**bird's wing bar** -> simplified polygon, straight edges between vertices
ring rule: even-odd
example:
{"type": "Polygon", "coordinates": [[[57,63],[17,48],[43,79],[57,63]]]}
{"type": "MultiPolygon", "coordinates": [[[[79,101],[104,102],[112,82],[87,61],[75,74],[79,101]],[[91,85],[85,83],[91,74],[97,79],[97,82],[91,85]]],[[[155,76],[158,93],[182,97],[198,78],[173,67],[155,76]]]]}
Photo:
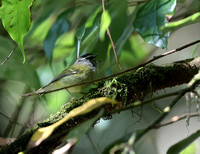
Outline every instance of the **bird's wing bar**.
{"type": "Polygon", "coordinates": [[[80,72],[80,70],[74,70],[72,71],[67,73],[61,74],[57,77],[52,80],[49,84],[54,82],[66,76],[74,75],[80,72]]]}

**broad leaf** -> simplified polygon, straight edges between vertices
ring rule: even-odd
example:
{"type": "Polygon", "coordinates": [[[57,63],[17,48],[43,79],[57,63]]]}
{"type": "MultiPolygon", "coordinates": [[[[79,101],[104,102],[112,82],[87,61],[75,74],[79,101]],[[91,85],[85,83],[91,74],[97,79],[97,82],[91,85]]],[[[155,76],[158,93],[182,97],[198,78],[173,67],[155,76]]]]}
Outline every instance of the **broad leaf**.
{"type": "Polygon", "coordinates": [[[152,44],[161,48],[162,48],[166,49],[167,47],[168,38],[170,33],[169,32],[164,35],[164,37],[160,27],[164,26],[167,24],[166,15],[173,15],[175,11],[176,5],[176,0],[150,0],[142,6],[138,11],[136,15],[135,22],[134,20],[133,24],[136,30],[142,37],[147,43],[152,44]]]}
{"type": "Polygon", "coordinates": [[[2,20],[4,26],[7,31],[11,37],[19,46],[23,55],[24,59],[23,61],[25,62],[25,55],[24,51],[23,42],[24,37],[29,30],[29,29],[31,25],[31,17],[30,8],[32,5],[34,0],[2,0],[2,5],[0,9],[0,17],[2,20]]]}
{"type": "Polygon", "coordinates": [[[102,13],[101,19],[100,30],[100,40],[104,41],[102,40],[104,40],[106,31],[109,26],[111,22],[111,18],[108,11],[106,9],[106,11],[102,13]]]}
{"type": "Polygon", "coordinates": [[[41,4],[40,5],[42,9],[40,15],[35,21],[33,24],[33,28],[32,26],[31,31],[32,33],[38,26],[39,25],[42,23],[49,17],[54,13],[56,14],[57,12],[57,16],[59,14],[62,9],[63,11],[63,6],[67,6],[67,3],[71,0],[61,0],[57,1],[51,0],[42,0],[41,4]]]}
{"type": "Polygon", "coordinates": [[[81,41],[84,36],[85,32],[86,29],[92,27],[94,24],[94,22],[98,14],[102,9],[102,8],[98,6],[97,9],[96,7],[92,14],[88,19],[84,25],[83,25],[77,30],[76,35],[77,39],[81,41]]]}
{"type": "Polygon", "coordinates": [[[198,130],[198,131],[194,133],[186,138],[175,144],[168,149],[167,154],[170,154],[179,153],[183,150],[189,145],[193,142],[199,137],[200,137],[200,130],[198,130]]]}
{"type": "Polygon", "coordinates": [[[100,11],[103,9],[98,5],[92,13],[92,14],[88,19],[85,24],[80,27],[76,32],[76,37],[78,41],[77,44],[77,57],[79,57],[80,53],[84,52],[82,51],[90,52],[96,44],[98,36],[99,29],[100,11]]]}
{"type": "MultiPolygon", "coordinates": [[[[23,59],[22,58],[20,52],[17,48],[13,53],[9,60],[2,66],[0,68],[0,79],[8,80],[12,80],[19,81],[25,83],[31,87],[33,87],[37,90],[40,86],[39,80],[37,74],[33,68],[26,62],[23,65],[19,60],[23,59]]],[[[8,57],[7,53],[12,51],[14,49],[14,45],[8,39],[1,36],[0,37],[0,60],[1,62],[8,57]]]]}
{"type": "Polygon", "coordinates": [[[92,46],[94,46],[97,41],[99,29],[100,27],[100,21],[99,23],[100,17],[100,12],[102,9],[102,8],[98,6],[97,9],[96,7],[92,14],[88,19],[85,24],[78,29],[76,33],[76,36],[79,42],[83,42],[82,43],[80,46],[80,51],[86,51],[89,50],[87,49],[92,50],[92,46]]]}
{"type": "Polygon", "coordinates": [[[82,39],[81,48],[80,47],[80,52],[81,54],[84,50],[85,51],[89,52],[93,50],[97,42],[99,37],[100,23],[100,13],[95,19],[93,25],[85,30],[85,33],[82,39]]]}
{"type": "Polygon", "coordinates": [[[44,41],[44,49],[46,54],[49,61],[51,62],[54,48],[56,40],[64,33],[68,31],[69,27],[69,24],[67,20],[66,16],[68,12],[65,12],[60,15],[60,16],[51,28],[46,37],[44,41]]]}
{"type": "Polygon", "coordinates": [[[81,41],[85,33],[85,24],[83,25],[77,30],[76,35],[77,39],[81,41]]]}

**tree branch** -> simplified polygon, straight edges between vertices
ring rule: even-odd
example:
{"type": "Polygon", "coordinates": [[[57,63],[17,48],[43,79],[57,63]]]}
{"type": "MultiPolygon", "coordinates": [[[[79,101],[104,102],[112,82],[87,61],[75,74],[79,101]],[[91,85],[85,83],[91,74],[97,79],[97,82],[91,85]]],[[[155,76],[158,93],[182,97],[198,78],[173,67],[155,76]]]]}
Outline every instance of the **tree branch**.
{"type": "MultiPolygon", "coordinates": [[[[97,87],[90,90],[88,94],[83,97],[79,98],[74,98],[69,102],[64,105],[61,110],[47,119],[41,123],[39,123],[34,127],[28,131],[13,143],[1,149],[0,152],[6,153],[19,152],[25,150],[28,142],[32,135],[38,128],[50,125],[58,121],[64,117],[70,111],[75,108],[81,105],[89,100],[93,98],[102,97],[107,97],[112,98],[122,103],[115,106],[109,105],[103,106],[105,110],[105,116],[113,113],[122,111],[127,106],[134,103],[137,100],[142,100],[148,94],[150,94],[158,90],[186,83],[188,83],[198,71],[200,68],[200,57],[196,58],[190,59],[160,66],[153,65],[151,64],[144,67],[135,72],[123,74],[123,75],[109,79],[110,80],[103,81],[96,83],[97,87]]],[[[55,131],[51,137],[44,141],[37,147],[34,148],[34,152],[38,152],[42,149],[47,152],[51,150],[60,144],[61,140],[70,130],[84,121],[93,117],[99,111],[95,110],[86,115],[77,117],[69,121],[62,125],[55,131]],[[54,145],[49,146],[49,143],[54,145]]],[[[173,102],[175,102],[183,95],[178,95],[178,98],[173,102]]]]}
{"type": "Polygon", "coordinates": [[[103,78],[97,79],[90,81],[85,82],[68,86],[61,88],[51,90],[37,93],[33,93],[23,94],[20,96],[24,97],[36,95],[45,94],[49,93],[54,92],[65,89],[69,89],[69,88],[82,85],[86,84],[90,84],[96,82],[97,82],[108,79],[119,76],[120,75],[133,71],[141,67],[143,67],[151,63],[156,60],[166,56],[182,50],[198,43],[200,43],[200,40],[196,40],[196,41],[189,43],[176,49],[171,50],[160,55],[154,57],[148,61],[137,66],[126,70],[103,78]]]}

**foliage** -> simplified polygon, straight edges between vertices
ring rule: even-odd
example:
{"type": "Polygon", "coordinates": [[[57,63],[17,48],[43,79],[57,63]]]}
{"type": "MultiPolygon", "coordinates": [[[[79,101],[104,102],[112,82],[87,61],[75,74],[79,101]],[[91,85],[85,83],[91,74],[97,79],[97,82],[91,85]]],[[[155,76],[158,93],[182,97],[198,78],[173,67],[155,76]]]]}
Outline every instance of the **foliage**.
{"type": "Polygon", "coordinates": [[[198,131],[194,133],[185,139],[181,141],[178,143],[177,143],[171,147],[169,149],[167,152],[167,154],[178,153],[179,153],[194,141],[200,136],[200,130],[198,130],[198,131]]]}
{"type": "MultiPolygon", "coordinates": [[[[2,108],[0,112],[4,113],[4,107],[7,117],[12,117],[13,110],[12,106],[16,107],[21,100],[19,99],[22,90],[27,88],[30,90],[25,92],[34,92],[40,87],[49,83],[51,79],[73,63],[77,57],[86,53],[91,53],[97,55],[98,62],[100,70],[96,77],[97,78],[103,77],[120,72],[115,58],[112,43],[106,31],[110,30],[111,37],[115,45],[117,55],[122,66],[123,70],[137,66],[145,61],[153,51],[159,48],[167,50],[170,33],[174,32],[194,23],[199,23],[200,3],[198,0],[194,0],[190,8],[185,7],[189,2],[178,0],[148,0],[142,1],[124,0],[109,0],[105,1],[105,12],[102,6],[103,0],[89,0],[85,1],[61,0],[57,1],[47,0],[21,0],[17,1],[9,0],[2,0],[0,7],[0,17],[1,21],[0,38],[0,44],[1,62],[8,58],[4,64],[0,67],[0,87],[2,94],[0,100],[2,108]],[[14,50],[12,55],[8,57],[9,53],[14,50]],[[15,88],[20,89],[15,92],[15,88]],[[14,44],[18,45],[16,49],[14,44]]],[[[100,95],[109,97],[113,99],[117,100],[118,96],[123,97],[123,102],[119,102],[126,106],[134,102],[136,97],[141,102],[148,93],[153,95],[153,84],[157,82],[161,82],[164,77],[162,73],[167,71],[170,79],[169,71],[166,66],[163,72],[158,72],[150,65],[144,69],[140,67],[135,74],[136,79],[133,82],[130,74],[126,74],[123,81],[131,81],[131,88],[123,88],[127,85],[121,85],[119,81],[114,78],[112,80],[99,82],[94,86],[105,85],[101,95],[98,91],[93,93],[98,101],[100,95]],[[137,96],[129,90],[135,86],[140,88],[135,90],[141,92],[137,96]],[[127,97],[133,101],[127,103],[127,97]],[[141,84],[147,81],[150,82],[147,84],[141,84]],[[158,79],[154,77],[159,75],[158,79]],[[149,78],[148,81],[143,79],[149,78]],[[108,92],[107,95],[104,91],[108,92]]],[[[21,120],[23,124],[26,121],[35,121],[33,112],[37,113],[36,119],[40,118],[40,113],[46,111],[43,115],[48,117],[49,113],[56,112],[66,101],[70,97],[65,91],[55,93],[38,98],[27,98],[23,100],[26,102],[32,102],[40,105],[33,108],[27,105],[20,109],[23,116],[29,118],[21,120]],[[23,111],[29,111],[33,114],[29,117],[25,115],[29,113],[23,111]]],[[[113,138],[112,144],[104,144],[105,150],[112,150],[114,145],[117,145],[117,151],[130,152],[140,151],[137,147],[137,135],[143,128],[136,130],[132,130],[127,136],[123,137],[119,140],[113,138]]],[[[78,141],[91,128],[95,121],[104,115],[103,110],[96,116],[89,119],[85,119],[85,122],[72,129],[67,136],[63,141],[67,141],[72,136],[78,136],[78,141]],[[80,131],[83,127],[83,132],[80,131]]],[[[168,153],[179,152],[184,149],[200,135],[198,130],[198,135],[194,134],[174,145],[168,150],[168,153]]],[[[102,105],[95,104],[99,107],[83,108],[82,104],[87,102],[81,102],[81,103],[72,107],[78,109],[85,108],[83,113],[77,115],[78,117],[92,110],[96,110],[102,105]]],[[[57,120],[53,119],[49,127],[53,127],[48,136],[58,127],[66,121],[57,126],[57,120]]],[[[24,129],[16,129],[13,125],[13,129],[9,136],[16,137],[17,132],[24,132],[24,129]]],[[[175,81],[180,78],[175,76],[173,86],[180,83],[175,81]]],[[[62,115],[63,120],[69,116],[75,109],[67,115],[62,115]]],[[[108,103],[115,100],[109,101],[107,97],[102,103],[108,103]]],[[[47,139],[37,136],[36,141],[47,139]]],[[[72,94],[79,98],[84,97],[84,95],[72,94]]],[[[194,91],[195,97],[199,97],[199,93],[194,91]]],[[[89,95],[87,103],[93,100],[89,95]]],[[[1,133],[7,129],[2,127],[0,130],[1,133]]],[[[177,67],[177,72],[181,72],[181,69],[177,67]]],[[[144,128],[149,128],[149,122],[144,128]]],[[[44,128],[42,133],[48,133],[44,128]]],[[[198,45],[194,50],[198,52],[198,45]]],[[[40,128],[37,133],[41,135],[40,128]]],[[[20,116],[15,119],[20,120],[20,116]]],[[[151,115],[149,111],[144,109],[151,115]]]]}
{"type": "Polygon", "coordinates": [[[31,25],[31,22],[30,15],[31,17],[30,8],[32,5],[33,1],[31,0],[11,1],[13,0],[3,0],[0,12],[0,17],[2,20],[3,24],[5,28],[8,32],[13,40],[18,44],[24,57],[24,63],[25,61],[25,56],[23,44],[23,39],[27,32],[28,32],[31,25]]]}
{"type": "Polygon", "coordinates": [[[137,31],[138,31],[145,41],[149,43],[165,49],[167,48],[167,41],[170,33],[168,33],[163,36],[163,32],[160,29],[160,27],[165,26],[167,23],[166,15],[173,15],[175,11],[176,5],[176,0],[167,1],[169,0],[161,1],[151,0],[142,6],[138,11],[136,15],[136,18],[133,24],[137,31]]]}

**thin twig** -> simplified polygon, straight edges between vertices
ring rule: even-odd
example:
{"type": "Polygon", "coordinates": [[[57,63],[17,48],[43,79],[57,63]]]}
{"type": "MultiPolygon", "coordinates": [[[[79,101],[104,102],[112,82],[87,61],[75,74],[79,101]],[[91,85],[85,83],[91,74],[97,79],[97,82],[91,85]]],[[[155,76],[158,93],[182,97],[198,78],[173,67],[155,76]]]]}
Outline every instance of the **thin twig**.
{"type": "MultiPolygon", "coordinates": [[[[157,129],[161,127],[169,125],[184,119],[187,118],[188,118],[188,114],[186,114],[179,116],[174,116],[174,117],[170,119],[172,120],[168,122],[163,124],[157,125],[153,128],[157,129]]],[[[197,113],[190,113],[189,117],[195,117],[200,116],[200,113],[196,112],[197,113]]]]}
{"type": "Polygon", "coordinates": [[[137,66],[126,70],[112,75],[110,76],[105,77],[97,79],[90,81],[85,82],[77,84],[75,84],[73,85],[60,88],[51,90],[38,93],[32,93],[22,94],[21,97],[24,97],[36,95],[45,94],[58,91],[60,90],[67,89],[69,88],[78,86],[86,84],[90,84],[96,82],[97,82],[108,79],[114,77],[118,76],[125,73],[135,70],[141,67],[143,67],[148,64],[158,59],[163,57],[174,53],[182,50],[196,44],[200,42],[200,40],[198,40],[193,42],[192,42],[176,49],[174,49],[170,51],[164,53],[160,55],[154,57],[150,60],[137,66]]]}
{"type": "MultiPolygon", "coordinates": [[[[179,100],[185,93],[190,91],[193,90],[194,90],[194,89],[200,82],[200,73],[198,73],[198,74],[194,76],[194,77],[189,83],[187,88],[182,89],[172,102],[171,102],[167,108],[170,110],[172,109],[179,100]],[[190,82],[193,81],[192,83],[190,82]]],[[[166,111],[162,113],[156,121],[155,121],[149,126],[145,129],[137,136],[135,141],[137,141],[142,137],[148,132],[161,122],[170,112],[168,111],[166,111]]]]}
{"type": "MultiPolygon", "coordinates": [[[[116,51],[116,48],[113,42],[110,32],[109,27],[107,29],[107,33],[108,35],[113,48],[114,53],[116,61],[121,71],[122,68],[119,61],[116,51]]],[[[102,0],[103,13],[104,11],[105,13],[105,0],[102,0]]]]}
{"type": "Polygon", "coordinates": [[[101,154],[99,147],[97,145],[92,139],[89,133],[86,134],[86,135],[88,138],[90,142],[91,143],[94,150],[96,154],[101,154]]]}
{"type": "MultiPolygon", "coordinates": [[[[166,94],[156,97],[146,100],[142,101],[138,101],[134,102],[127,106],[126,106],[122,109],[120,109],[120,111],[124,111],[130,109],[140,106],[150,103],[157,100],[169,97],[178,95],[179,93],[179,91],[177,91],[170,93],[166,94]]],[[[114,110],[111,114],[119,112],[117,109],[115,112],[114,110]]]]}
{"type": "Polygon", "coordinates": [[[16,49],[18,45],[15,45],[15,46],[8,56],[1,64],[2,66],[7,60],[8,62],[8,60],[13,53],[15,49],[16,49]]]}

